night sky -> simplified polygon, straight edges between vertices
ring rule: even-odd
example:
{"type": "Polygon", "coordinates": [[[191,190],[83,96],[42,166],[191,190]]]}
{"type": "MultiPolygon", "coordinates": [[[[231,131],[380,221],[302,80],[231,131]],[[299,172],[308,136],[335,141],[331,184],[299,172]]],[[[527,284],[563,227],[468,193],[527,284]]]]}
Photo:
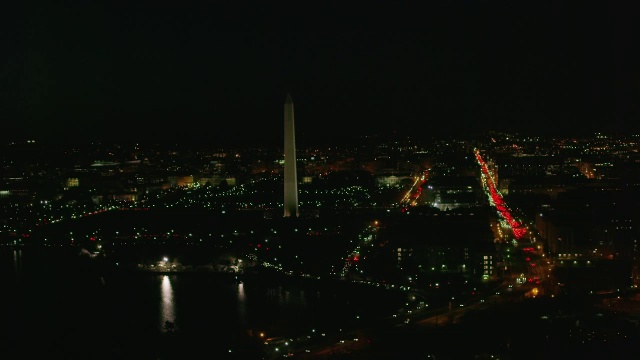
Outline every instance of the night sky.
{"type": "Polygon", "coordinates": [[[639,131],[640,67],[634,10],[611,2],[501,1],[469,0],[432,2],[369,1],[365,2],[301,1],[285,7],[283,2],[234,2],[196,1],[154,2],[123,1],[17,2],[0,9],[0,111],[3,139],[22,136],[51,141],[206,141],[282,143],[283,103],[288,92],[294,100],[297,142],[358,135],[399,133],[422,137],[492,130],[520,131],[541,134],[582,134],[597,131],[639,131]]]}

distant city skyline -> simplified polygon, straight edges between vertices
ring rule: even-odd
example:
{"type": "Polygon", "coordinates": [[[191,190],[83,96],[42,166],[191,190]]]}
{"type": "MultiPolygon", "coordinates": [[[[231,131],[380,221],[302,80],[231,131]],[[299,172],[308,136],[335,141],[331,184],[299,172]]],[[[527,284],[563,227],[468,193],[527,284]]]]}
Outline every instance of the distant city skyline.
{"type": "Polygon", "coordinates": [[[215,358],[270,358],[296,356],[312,359],[343,354],[363,359],[416,357],[444,359],[501,358],[517,359],[638,358],[640,299],[640,209],[636,205],[640,192],[640,135],[622,137],[591,134],[586,137],[529,136],[505,131],[471,135],[461,130],[456,137],[429,141],[392,137],[366,138],[336,146],[293,147],[293,97],[286,97],[275,129],[284,137],[284,151],[250,147],[195,147],[174,144],[70,143],[52,146],[36,141],[5,143],[0,154],[0,271],[5,287],[1,303],[9,311],[3,319],[6,336],[1,358],[35,358],[45,349],[50,357],[69,359],[135,357],[160,359],[195,358],[206,352],[215,358]],[[504,334],[482,329],[510,329],[504,334]],[[298,220],[285,219],[300,210],[298,220]],[[451,348],[452,340],[466,345],[451,348]],[[299,195],[299,203],[287,199],[299,195]]]}

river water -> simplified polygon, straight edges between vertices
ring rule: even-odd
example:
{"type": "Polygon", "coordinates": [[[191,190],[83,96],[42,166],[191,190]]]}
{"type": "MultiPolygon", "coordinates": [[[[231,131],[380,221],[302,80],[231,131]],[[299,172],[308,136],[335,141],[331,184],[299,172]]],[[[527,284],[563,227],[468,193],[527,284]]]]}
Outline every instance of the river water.
{"type": "Polygon", "coordinates": [[[156,359],[205,351],[213,356],[241,349],[262,333],[265,338],[276,336],[300,336],[314,331],[333,332],[362,325],[391,314],[406,301],[406,294],[373,287],[368,285],[281,278],[268,281],[238,281],[233,275],[212,273],[196,274],[160,274],[110,271],[105,272],[92,265],[92,259],[67,250],[23,248],[5,248],[0,250],[0,269],[3,342],[1,349],[7,354],[1,358],[26,358],[36,354],[59,355],[65,358],[126,358],[130,357],[156,359]],[[181,349],[170,348],[167,334],[182,334],[181,349]]]}

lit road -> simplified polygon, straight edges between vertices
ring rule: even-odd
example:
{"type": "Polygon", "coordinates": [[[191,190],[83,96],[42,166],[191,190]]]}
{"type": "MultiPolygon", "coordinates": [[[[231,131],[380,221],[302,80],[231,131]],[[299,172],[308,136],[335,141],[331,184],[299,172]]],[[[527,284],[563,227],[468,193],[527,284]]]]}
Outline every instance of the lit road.
{"type": "Polygon", "coordinates": [[[405,194],[401,200],[400,203],[401,206],[413,206],[417,205],[417,201],[422,193],[422,186],[427,180],[427,171],[425,170],[421,176],[416,176],[413,183],[411,187],[405,194]]]}
{"type": "Polygon", "coordinates": [[[523,238],[527,231],[520,221],[516,220],[513,216],[511,211],[507,206],[498,190],[494,181],[494,177],[484,160],[482,158],[478,149],[474,150],[476,159],[481,168],[481,179],[484,187],[487,192],[487,196],[490,202],[496,209],[501,217],[508,225],[511,229],[516,239],[519,240],[523,238]]]}

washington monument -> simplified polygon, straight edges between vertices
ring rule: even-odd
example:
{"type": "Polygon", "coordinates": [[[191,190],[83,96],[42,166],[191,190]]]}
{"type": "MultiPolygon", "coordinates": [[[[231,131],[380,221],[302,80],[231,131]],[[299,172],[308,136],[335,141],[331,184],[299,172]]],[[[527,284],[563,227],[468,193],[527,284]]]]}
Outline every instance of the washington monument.
{"type": "Polygon", "coordinates": [[[297,166],[295,140],[294,115],[294,106],[290,95],[287,94],[284,105],[284,217],[299,217],[297,182],[297,166]]]}

